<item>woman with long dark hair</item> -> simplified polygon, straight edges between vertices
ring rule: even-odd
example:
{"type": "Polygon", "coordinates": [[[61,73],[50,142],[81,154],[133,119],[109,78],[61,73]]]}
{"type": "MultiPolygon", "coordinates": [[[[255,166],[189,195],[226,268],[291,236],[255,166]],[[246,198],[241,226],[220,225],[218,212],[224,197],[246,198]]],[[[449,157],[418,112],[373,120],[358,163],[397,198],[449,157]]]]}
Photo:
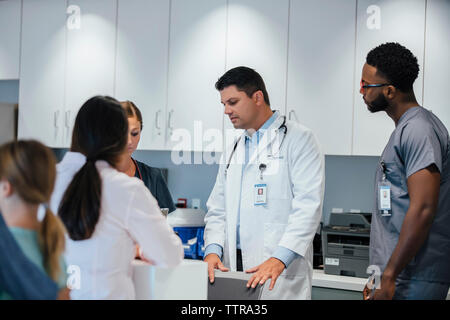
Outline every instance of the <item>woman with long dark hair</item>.
{"type": "Polygon", "coordinates": [[[96,96],[85,102],[77,114],[73,132],[71,149],[57,166],[57,178],[51,206],[56,209],[68,232],[66,255],[67,265],[72,266],[78,280],[72,285],[71,298],[76,299],[134,299],[134,289],[131,277],[131,262],[134,256],[135,243],[140,245],[143,258],[150,260],[156,265],[167,266],[174,266],[180,263],[183,257],[183,249],[180,240],[166,222],[155,199],[140,180],[131,178],[115,169],[126,149],[128,129],[127,117],[119,102],[113,98],[105,96],[96,96]]]}

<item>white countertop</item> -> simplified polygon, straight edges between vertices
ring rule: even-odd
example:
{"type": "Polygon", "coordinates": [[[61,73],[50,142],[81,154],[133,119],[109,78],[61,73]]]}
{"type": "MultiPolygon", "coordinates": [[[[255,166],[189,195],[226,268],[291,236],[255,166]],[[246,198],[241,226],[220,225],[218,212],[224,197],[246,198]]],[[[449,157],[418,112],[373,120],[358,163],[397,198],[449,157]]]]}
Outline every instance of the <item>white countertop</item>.
{"type": "MultiPolygon", "coordinates": [[[[355,277],[341,276],[325,274],[323,270],[313,269],[313,276],[312,287],[320,287],[334,289],[355,291],[362,292],[367,281],[367,278],[359,278],[355,277]]],[[[450,300],[450,289],[449,291],[446,300],[450,300]]]]}
{"type": "Polygon", "coordinates": [[[181,264],[172,268],[167,268],[150,265],[142,261],[135,260],[132,262],[133,272],[133,279],[136,295],[136,299],[143,300],[207,300],[208,280],[207,263],[197,260],[183,260],[181,264]]]}
{"type": "Polygon", "coordinates": [[[325,274],[323,270],[313,269],[313,275],[312,286],[315,287],[331,288],[332,289],[346,290],[362,292],[367,281],[367,278],[362,278],[343,276],[325,274]]]}

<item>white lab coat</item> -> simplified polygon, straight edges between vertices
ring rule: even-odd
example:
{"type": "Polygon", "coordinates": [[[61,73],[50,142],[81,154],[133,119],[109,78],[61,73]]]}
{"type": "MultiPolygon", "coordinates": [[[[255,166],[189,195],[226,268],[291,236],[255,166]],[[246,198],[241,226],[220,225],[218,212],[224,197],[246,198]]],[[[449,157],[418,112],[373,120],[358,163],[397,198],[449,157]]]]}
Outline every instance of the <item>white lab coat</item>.
{"type": "MultiPolygon", "coordinates": [[[[141,247],[144,257],[161,266],[173,267],[181,263],[184,253],[181,241],[172,230],[162,215],[155,199],[140,179],[129,177],[113,168],[106,161],[97,161],[96,166],[102,181],[101,207],[99,220],[90,239],[75,242],[66,236],[65,258],[70,272],[69,279],[70,286],[75,286],[71,292],[71,299],[135,299],[135,292],[132,277],[132,268],[131,263],[135,256],[135,244],[138,243],[141,247]]],[[[51,200],[51,209],[56,213],[64,193],[76,173],[86,162],[85,156],[80,153],[67,152],[63,160],[57,165],[57,176],[55,188],[51,200]]]]}
{"type": "Polygon", "coordinates": [[[278,129],[283,122],[284,117],[279,116],[266,131],[255,152],[250,156],[248,165],[242,170],[245,157],[244,132],[241,137],[231,160],[228,170],[226,170],[234,144],[223,153],[215,185],[207,203],[208,211],[205,218],[205,245],[216,243],[224,248],[223,259],[224,265],[234,271],[236,270],[236,235],[239,204],[240,199],[240,241],[244,270],[257,266],[270,258],[277,247],[282,246],[295,252],[302,257],[297,258],[282,272],[271,292],[268,285],[264,286],[261,299],[310,299],[312,283],[312,261],[313,255],[312,242],[321,218],[325,179],[324,172],[324,159],[313,133],[308,129],[296,123],[287,121],[287,133],[282,143],[283,129],[278,129]],[[267,206],[254,206],[254,184],[267,183],[267,206]],[[261,163],[268,165],[261,181],[259,167],[261,163]]]}

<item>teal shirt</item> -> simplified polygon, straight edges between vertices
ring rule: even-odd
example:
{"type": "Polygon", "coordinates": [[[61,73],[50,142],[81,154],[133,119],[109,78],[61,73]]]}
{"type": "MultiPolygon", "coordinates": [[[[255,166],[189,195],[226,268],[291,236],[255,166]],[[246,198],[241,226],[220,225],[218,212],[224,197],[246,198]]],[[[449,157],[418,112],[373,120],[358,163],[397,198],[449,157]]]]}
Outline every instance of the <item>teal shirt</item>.
{"type": "MultiPolygon", "coordinates": [[[[34,230],[27,229],[16,227],[9,227],[9,230],[11,233],[26,257],[31,261],[40,269],[45,273],[44,261],[42,253],[40,249],[38,238],[38,232],[34,230]]],[[[65,288],[67,279],[66,266],[64,259],[61,256],[60,263],[61,269],[61,273],[58,281],[57,282],[59,288],[65,288]]],[[[8,294],[4,292],[0,292],[0,300],[6,300],[11,298],[8,294]]]]}

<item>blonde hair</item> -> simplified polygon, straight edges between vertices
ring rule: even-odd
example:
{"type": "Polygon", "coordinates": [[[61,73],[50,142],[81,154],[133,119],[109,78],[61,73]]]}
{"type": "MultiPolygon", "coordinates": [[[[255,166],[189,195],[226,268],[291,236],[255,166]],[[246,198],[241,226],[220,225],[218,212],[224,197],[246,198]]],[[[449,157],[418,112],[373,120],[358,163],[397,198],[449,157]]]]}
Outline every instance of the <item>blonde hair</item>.
{"type": "MultiPolygon", "coordinates": [[[[20,140],[21,141],[11,142],[0,146],[0,178],[6,180],[12,185],[13,189],[24,202],[29,204],[47,204],[49,201],[54,188],[56,173],[56,160],[51,150],[39,142],[31,140],[26,141],[20,140]]],[[[61,272],[60,259],[65,247],[65,230],[64,226],[58,217],[56,217],[46,205],[46,209],[45,216],[39,227],[38,234],[39,243],[44,260],[44,267],[49,276],[54,280],[57,281],[61,272]]]]}

